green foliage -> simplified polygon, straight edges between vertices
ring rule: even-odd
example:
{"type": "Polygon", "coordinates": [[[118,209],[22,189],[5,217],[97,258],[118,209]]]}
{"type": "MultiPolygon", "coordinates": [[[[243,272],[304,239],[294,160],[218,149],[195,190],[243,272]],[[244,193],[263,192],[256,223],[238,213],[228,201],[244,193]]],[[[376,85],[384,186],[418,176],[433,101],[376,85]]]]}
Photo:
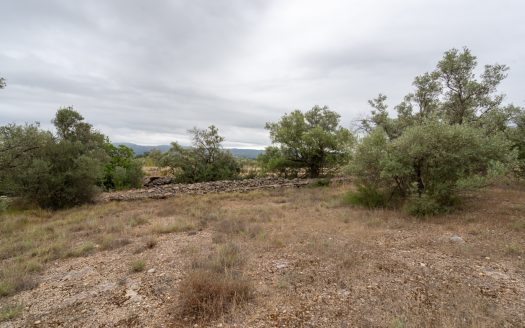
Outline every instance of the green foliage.
{"type": "Polygon", "coordinates": [[[433,72],[424,74],[415,78],[413,84],[415,91],[408,94],[400,104],[395,107],[397,114],[396,118],[389,117],[386,102],[387,97],[381,94],[376,99],[369,101],[373,109],[370,116],[361,122],[361,128],[369,134],[375,127],[381,127],[391,140],[400,136],[406,128],[419,124],[427,120],[437,120],[450,124],[467,124],[483,128],[489,132],[507,130],[512,117],[511,113],[518,108],[511,106],[501,106],[504,96],[496,93],[497,87],[506,76],[508,67],[504,65],[485,65],[483,73],[476,78],[477,61],[468,48],[462,50],[454,49],[446,51],[433,72]]]}
{"type": "Polygon", "coordinates": [[[241,168],[240,165],[230,152],[224,150],[221,145],[224,140],[224,138],[218,134],[218,129],[213,125],[202,131],[196,128],[189,130],[193,137],[192,148],[184,148],[176,142],[172,143],[172,148],[161,157],[160,164],[164,166],[168,166],[172,168],[178,182],[188,183],[234,179],[238,179],[241,168]]]}
{"type": "Polygon", "coordinates": [[[103,184],[105,188],[110,190],[113,189],[120,190],[122,189],[137,188],[141,186],[143,177],[142,164],[139,160],[135,159],[133,150],[127,146],[121,145],[117,147],[107,142],[106,147],[106,151],[110,157],[110,161],[105,167],[105,172],[103,184]]]}
{"type": "Polygon", "coordinates": [[[53,122],[57,131],[56,137],[49,132],[40,130],[38,125],[28,125],[22,126],[10,125],[0,128],[0,162],[3,169],[1,174],[0,187],[3,193],[21,197],[42,207],[55,209],[69,207],[91,201],[98,192],[97,184],[100,182],[107,157],[104,147],[106,139],[103,135],[93,130],[90,124],[83,122],[82,116],[71,108],[59,109],[53,122]]]}
{"type": "Polygon", "coordinates": [[[357,192],[349,191],[344,195],[343,202],[347,204],[354,205],[362,206],[368,208],[383,208],[389,206],[388,196],[385,192],[375,188],[367,186],[359,185],[357,192]]]}
{"type": "Polygon", "coordinates": [[[516,176],[520,178],[525,178],[525,110],[520,110],[522,111],[517,112],[513,120],[513,126],[509,129],[508,134],[513,146],[513,148],[517,153],[517,159],[513,166],[513,170],[516,176]]]}
{"type": "Polygon", "coordinates": [[[316,106],[304,113],[297,110],[283,116],[278,123],[266,123],[266,127],[270,132],[271,141],[277,146],[271,146],[267,148],[265,154],[259,157],[259,161],[263,166],[263,170],[275,172],[285,175],[297,175],[300,169],[305,169],[309,177],[318,177],[322,172],[324,168],[333,167],[347,160],[353,138],[349,130],[339,126],[340,115],[326,107],[316,106]]]}
{"type": "Polygon", "coordinates": [[[446,51],[433,72],[416,77],[413,84],[415,91],[408,94],[400,104],[396,106],[397,118],[389,117],[385,96],[381,94],[369,102],[373,109],[370,117],[363,120],[361,126],[367,134],[356,149],[350,171],[356,178],[356,182],[360,188],[355,197],[365,199],[374,198],[374,191],[381,191],[406,199],[406,211],[416,215],[430,215],[447,211],[458,204],[458,191],[481,187],[512,169],[518,176],[525,173],[525,113],[523,109],[512,105],[502,106],[503,96],[497,93],[497,87],[506,76],[508,68],[504,65],[486,65],[481,75],[476,76],[477,59],[465,48],[461,51],[454,49],[446,51]]]}
{"type": "Polygon", "coordinates": [[[439,214],[448,212],[453,207],[441,204],[434,198],[427,195],[423,195],[420,197],[411,197],[405,205],[405,210],[408,214],[421,217],[428,216],[438,215],[439,214]]]}
{"type": "Polygon", "coordinates": [[[23,306],[21,305],[20,305],[7,304],[0,308],[0,322],[2,322],[10,320],[14,318],[15,318],[21,314],[23,310],[23,306]]]}
{"type": "MultiPolygon", "coordinates": [[[[455,205],[457,201],[456,195],[465,180],[488,176],[491,166],[499,166],[494,163],[506,163],[511,161],[515,153],[510,150],[511,144],[503,135],[487,136],[483,130],[465,125],[451,125],[434,121],[430,121],[406,129],[401,136],[392,141],[387,141],[385,134],[381,129],[376,129],[359,144],[349,171],[356,176],[356,182],[359,187],[357,194],[353,196],[355,203],[363,203],[367,206],[374,205],[382,190],[388,194],[412,199],[407,208],[410,212],[424,215],[437,213],[455,205]]],[[[384,206],[378,200],[377,205],[384,206]]]]}

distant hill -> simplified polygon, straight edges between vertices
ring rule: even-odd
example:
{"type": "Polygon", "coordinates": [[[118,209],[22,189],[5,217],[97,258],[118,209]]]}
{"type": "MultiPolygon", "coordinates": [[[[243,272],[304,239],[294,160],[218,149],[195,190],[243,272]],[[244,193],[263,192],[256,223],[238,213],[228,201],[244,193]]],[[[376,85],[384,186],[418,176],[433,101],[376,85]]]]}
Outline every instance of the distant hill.
{"type": "MultiPolygon", "coordinates": [[[[161,152],[165,152],[170,149],[171,145],[164,145],[150,146],[140,145],[132,143],[128,143],[122,142],[124,143],[114,143],[115,146],[122,145],[126,146],[132,149],[136,155],[142,155],[147,152],[157,149],[161,151],[161,152]]],[[[235,157],[244,158],[254,159],[260,154],[264,152],[263,150],[255,149],[230,148],[229,148],[228,149],[235,157]]]]}

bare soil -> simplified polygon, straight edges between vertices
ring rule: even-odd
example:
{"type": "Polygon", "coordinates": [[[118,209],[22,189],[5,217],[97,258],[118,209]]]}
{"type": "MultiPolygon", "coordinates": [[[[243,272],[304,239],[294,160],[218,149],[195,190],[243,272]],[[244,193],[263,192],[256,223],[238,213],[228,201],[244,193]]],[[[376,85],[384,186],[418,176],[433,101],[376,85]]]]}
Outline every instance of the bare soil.
{"type": "MultiPolygon", "coordinates": [[[[525,327],[525,191],[506,187],[493,187],[468,195],[462,209],[454,214],[424,219],[415,219],[395,210],[367,210],[341,204],[341,195],[352,186],[339,183],[325,188],[297,188],[203,195],[180,195],[167,199],[104,203],[51,214],[39,223],[67,227],[73,244],[93,242],[94,250],[82,256],[61,258],[47,262],[38,276],[38,287],[0,298],[0,310],[17,304],[21,309],[19,315],[0,323],[0,327],[361,327],[525,327]],[[226,242],[238,245],[243,255],[243,276],[253,284],[254,298],[244,304],[236,304],[220,316],[212,319],[181,315],[179,286],[193,269],[195,260],[213,252],[226,242]],[[114,231],[127,239],[126,243],[104,250],[97,238],[99,232],[81,223],[95,218],[98,226],[132,218],[141,224],[124,225],[114,231]],[[134,270],[132,264],[138,260],[145,261],[144,271],[134,270]]],[[[13,259],[0,262],[6,266],[13,259]]]]}

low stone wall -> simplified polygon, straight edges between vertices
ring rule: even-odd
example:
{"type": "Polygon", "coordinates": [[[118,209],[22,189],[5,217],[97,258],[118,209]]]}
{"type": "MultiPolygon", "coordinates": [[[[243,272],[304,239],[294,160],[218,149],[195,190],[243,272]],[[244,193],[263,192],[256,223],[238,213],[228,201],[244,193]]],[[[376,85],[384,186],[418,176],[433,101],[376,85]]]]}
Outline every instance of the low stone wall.
{"type": "Polygon", "coordinates": [[[99,201],[127,201],[150,198],[151,199],[161,199],[171,197],[180,194],[201,194],[227,192],[245,192],[260,189],[275,189],[289,187],[303,187],[315,181],[315,179],[295,179],[273,178],[259,178],[253,179],[207,182],[190,184],[171,184],[152,186],[147,188],[104,193],[99,197],[99,201]]]}

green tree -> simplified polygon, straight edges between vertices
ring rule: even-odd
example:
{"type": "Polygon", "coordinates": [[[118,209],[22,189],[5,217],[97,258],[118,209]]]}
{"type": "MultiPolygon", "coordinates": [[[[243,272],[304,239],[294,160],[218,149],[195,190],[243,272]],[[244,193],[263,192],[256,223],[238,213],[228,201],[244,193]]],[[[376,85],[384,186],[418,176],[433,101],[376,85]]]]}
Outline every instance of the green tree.
{"type": "Polygon", "coordinates": [[[509,124],[508,120],[499,124],[494,124],[494,120],[500,120],[505,117],[510,118],[508,113],[512,111],[513,106],[502,106],[504,96],[497,93],[497,88],[507,75],[508,67],[500,64],[485,65],[483,72],[477,77],[475,73],[478,64],[476,58],[467,47],[462,50],[454,49],[446,51],[433,72],[424,74],[415,78],[413,84],[415,90],[407,95],[401,103],[395,107],[397,117],[391,118],[387,109],[386,96],[380,94],[376,99],[369,101],[373,109],[370,116],[362,121],[361,127],[368,133],[376,127],[381,126],[391,140],[400,136],[406,128],[430,119],[434,119],[451,124],[469,124],[485,128],[491,132],[495,126],[505,130],[509,124]]]}
{"type": "Polygon", "coordinates": [[[270,131],[270,137],[274,146],[266,149],[267,154],[261,157],[261,163],[269,163],[269,169],[275,168],[281,170],[288,168],[295,169],[301,168],[306,170],[309,177],[318,177],[325,168],[332,167],[346,161],[353,141],[353,137],[349,130],[339,125],[340,115],[326,107],[315,106],[310,110],[304,113],[297,110],[283,116],[278,123],[266,123],[266,129],[270,131]]]}
{"type": "Polygon", "coordinates": [[[229,151],[225,151],[222,147],[223,137],[218,134],[218,129],[213,125],[203,130],[195,128],[189,131],[192,135],[192,148],[185,148],[174,141],[170,150],[161,157],[161,164],[173,168],[177,182],[190,183],[208,181],[214,181],[232,179],[237,179],[241,169],[238,162],[229,151]]]}
{"type": "Polygon", "coordinates": [[[424,122],[406,129],[401,136],[390,142],[381,128],[375,130],[360,143],[354,155],[351,171],[356,177],[356,182],[361,190],[374,190],[376,194],[386,194],[388,199],[395,199],[399,197],[409,200],[410,211],[417,214],[434,214],[453,207],[457,198],[457,194],[468,180],[486,177],[493,163],[511,163],[516,153],[511,150],[512,143],[501,133],[490,137],[481,129],[466,125],[452,125],[433,120],[424,122]]]}
{"type": "Polygon", "coordinates": [[[13,195],[15,187],[18,185],[16,178],[21,174],[28,169],[34,158],[42,157],[49,145],[54,142],[53,135],[49,132],[41,130],[38,124],[22,125],[9,124],[5,126],[0,127],[0,194],[13,195]]]}
{"type": "Polygon", "coordinates": [[[4,178],[2,184],[7,189],[8,193],[21,197],[42,207],[56,209],[68,207],[92,201],[96,194],[104,172],[104,167],[108,159],[105,149],[106,140],[105,136],[94,130],[90,124],[84,122],[82,116],[71,108],[63,108],[58,110],[53,122],[57,131],[57,137],[46,131],[41,131],[36,125],[20,127],[12,125],[2,128],[9,133],[3,136],[2,147],[17,145],[18,149],[27,149],[23,156],[19,157],[13,156],[13,152],[1,153],[2,163],[10,163],[11,168],[3,171],[4,178]],[[26,148],[33,143],[39,147],[26,148]]]}
{"type": "Polygon", "coordinates": [[[134,153],[132,149],[123,145],[115,146],[110,143],[106,143],[106,151],[110,158],[109,162],[105,167],[105,173],[103,183],[104,187],[109,190],[114,189],[121,190],[119,189],[137,188],[141,186],[143,177],[142,164],[139,160],[135,159],[134,153]]]}

